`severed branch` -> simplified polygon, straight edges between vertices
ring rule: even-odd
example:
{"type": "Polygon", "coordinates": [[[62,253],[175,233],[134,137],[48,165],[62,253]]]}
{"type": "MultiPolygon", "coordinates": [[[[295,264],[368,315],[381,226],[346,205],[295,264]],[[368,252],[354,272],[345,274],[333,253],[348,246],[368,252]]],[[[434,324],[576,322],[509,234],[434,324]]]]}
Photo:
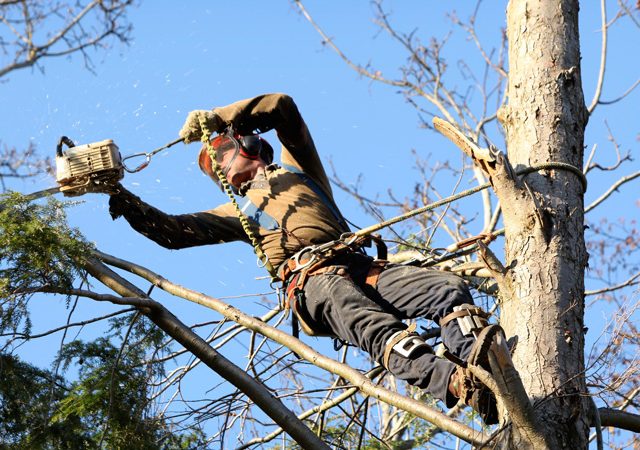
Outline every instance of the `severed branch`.
{"type": "Polygon", "coordinates": [[[401,395],[397,393],[376,385],[368,378],[358,371],[344,364],[338,362],[319,353],[293,336],[262,322],[219,300],[178,285],[143,267],[96,250],[96,255],[99,259],[112,266],[128,271],[145,279],[169,293],[212,309],[243,326],[287,347],[304,359],[318,367],[340,376],[347,380],[365,394],[409,412],[430,422],[458,437],[473,444],[479,444],[485,441],[488,436],[484,433],[476,431],[427,406],[422,402],[401,395]]]}
{"type": "Polygon", "coordinates": [[[482,148],[470,139],[453,124],[438,117],[434,117],[433,122],[434,128],[450,140],[469,157],[473,160],[474,164],[481,169],[484,174],[489,177],[490,182],[499,197],[514,188],[519,187],[519,183],[514,174],[514,171],[509,162],[503,153],[494,149],[482,148]]]}

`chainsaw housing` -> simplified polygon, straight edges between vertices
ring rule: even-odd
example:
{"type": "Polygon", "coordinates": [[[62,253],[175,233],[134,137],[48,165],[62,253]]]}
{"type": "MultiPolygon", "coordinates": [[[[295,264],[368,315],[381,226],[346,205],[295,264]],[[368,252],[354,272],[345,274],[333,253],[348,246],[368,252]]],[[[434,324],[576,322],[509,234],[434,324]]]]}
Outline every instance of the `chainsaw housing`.
{"type": "Polygon", "coordinates": [[[104,192],[105,185],[114,184],[124,177],[122,161],[118,146],[110,139],[109,139],[93,143],[75,146],[62,151],[60,145],[56,154],[56,179],[61,191],[66,196],[79,196],[89,192],[104,192]]]}

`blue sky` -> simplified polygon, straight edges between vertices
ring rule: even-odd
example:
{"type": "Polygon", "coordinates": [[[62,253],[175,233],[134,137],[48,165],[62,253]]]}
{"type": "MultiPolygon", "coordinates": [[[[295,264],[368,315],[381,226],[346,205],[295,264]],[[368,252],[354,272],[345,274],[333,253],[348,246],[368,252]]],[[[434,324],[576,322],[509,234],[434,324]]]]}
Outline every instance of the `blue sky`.
{"type": "MultiPolygon", "coordinates": [[[[205,1],[175,2],[160,0],[143,2],[128,15],[134,27],[131,46],[116,45],[105,53],[92,54],[96,74],[86,71],[79,57],[46,60],[44,73],[29,69],[13,72],[0,87],[1,144],[22,147],[32,141],[43,155],[53,155],[58,138],[64,134],[80,144],[113,138],[123,155],[150,150],[175,139],[189,110],[207,109],[266,92],[286,92],[295,99],[325,160],[333,162],[341,179],[353,183],[361,173],[364,193],[385,198],[386,189],[391,187],[400,199],[410,194],[418,175],[411,153],[413,149],[433,162],[449,159],[459,164],[459,151],[435,133],[419,129],[417,112],[391,87],[375,84],[358,76],[334,54],[289,1],[205,1]]],[[[263,275],[249,246],[238,244],[174,251],[166,250],[132,231],[123,220],[113,222],[108,215],[107,196],[87,195],[70,212],[70,221],[103,251],[144,265],[178,283],[217,297],[270,291],[267,281],[254,279],[263,275]]],[[[196,167],[197,145],[178,145],[157,156],[145,171],[125,176],[123,184],[148,202],[171,214],[210,209],[226,199],[196,167]]],[[[406,57],[402,49],[373,25],[373,9],[368,1],[315,1],[304,2],[313,17],[355,62],[371,63],[385,74],[396,74],[406,57]]],[[[460,58],[472,65],[478,60],[474,45],[445,17],[445,10],[455,7],[463,20],[471,13],[466,1],[413,1],[385,1],[392,13],[391,21],[406,33],[416,29],[426,42],[431,35],[440,38],[455,30],[446,47],[452,74],[460,58]]],[[[605,165],[615,162],[612,146],[606,142],[605,118],[623,149],[637,149],[638,92],[634,92],[624,104],[598,109],[590,121],[586,143],[588,149],[598,143],[600,161],[605,165]]],[[[635,30],[627,24],[612,31],[609,57],[612,69],[607,72],[604,99],[612,99],[623,93],[638,77],[640,65],[623,44],[635,30]]],[[[582,5],[581,23],[584,89],[586,102],[591,103],[600,55],[599,2],[589,1],[582,5]]],[[[490,46],[500,38],[506,2],[484,2],[478,20],[480,36],[490,46]]],[[[52,328],[67,317],[63,299],[41,298],[34,312],[34,331],[52,328]]],[[[216,315],[184,301],[157,296],[188,324],[216,315]]],[[[637,219],[637,184],[617,196],[606,214],[614,217],[627,210],[637,219]]],[[[362,227],[374,221],[363,215],[354,201],[341,191],[335,194],[346,216],[362,227]]],[[[49,346],[25,345],[36,361],[46,364],[59,341],[52,340],[49,346]]],[[[44,178],[15,184],[11,187],[25,193],[54,185],[54,179],[44,178]]],[[[252,314],[266,311],[257,298],[233,300],[229,302],[252,314]]],[[[114,308],[85,300],[77,313],[79,317],[114,308]]],[[[586,204],[598,196],[607,186],[598,178],[590,183],[586,204]]],[[[443,176],[440,192],[448,193],[453,185],[443,176]]],[[[622,174],[635,170],[629,165],[622,174]]]]}

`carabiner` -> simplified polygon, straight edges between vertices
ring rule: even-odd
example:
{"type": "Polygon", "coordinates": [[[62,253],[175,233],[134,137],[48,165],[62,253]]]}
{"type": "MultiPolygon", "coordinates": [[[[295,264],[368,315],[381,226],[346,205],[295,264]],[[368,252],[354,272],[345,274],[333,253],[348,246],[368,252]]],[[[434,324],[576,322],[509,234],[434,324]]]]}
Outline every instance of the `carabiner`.
{"type": "Polygon", "coordinates": [[[316,253],[317,249],[316,246],[310,246],[304,248],[295,254],[294,254],[292,258],[295,264],[295,266],[292,270],[293,273],[299,272],[309,266],[316,261],[317,257],[316,253]],[[308,253],[312,254],[308,261],[304,262],[305,263],[300,262],[300,257],[304,254],[308,253]]]}
{"type": "Polygon", "coordinates": [[[349,247],[355,243],[359,238],[361,236],[359,236],[355,233],[351,232],[342,233],[339,239],[341,241],[342,241],[345,246],[349,247]]]}
{"type": "Polygon", "coordinates": [[[142,170],[148,166],[151,160],[151,154],[149,153],[142,152],[130,155],[122,159],[122,165],[125,171],[129,173],[136,173],[142,170]],[[140,157],[141,156],[145,156],[145,161],[134,169],[130,169],[130,168],[126,166],[125,161],[132,158],[140,157]]]}
{"type": "Polygon", "coordinates": [[[258,255],[256,258],[256,264],[258,268],[266,268],[269,263],[269,258],[267,254],[264,254],[264,260],[262,260],[258,255]]]}
{"type": "Polygon", "coordinates": [[[165,145],[154,150],[149,152],[142,152],[130,155],[122,159],[122,163],[124,170],[130,173],[135,173],[140,171],[147,167],[151,161],[151,157],[157,153],[170,147],[180,142],[183,142],[183,138],[178,138],[165,145]],[[145,162],[141,164],[134,169],[129,168],[123,163],[128,159],[143,156],[146,158],[145,162]]]}

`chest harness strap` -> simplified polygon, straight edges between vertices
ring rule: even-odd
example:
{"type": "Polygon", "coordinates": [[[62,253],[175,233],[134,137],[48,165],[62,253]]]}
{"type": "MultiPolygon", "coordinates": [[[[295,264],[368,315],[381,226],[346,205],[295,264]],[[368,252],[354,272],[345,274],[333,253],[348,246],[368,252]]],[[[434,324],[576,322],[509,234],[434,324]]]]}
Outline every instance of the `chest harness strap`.
{"type": "MultiPolygon", "coordinates": [[[[335,203],[314,180],[297,167],[283,164],[281,167],[286,170],[297,175],[317,196],[338,222],[343,230],[349,230],[348,224],[335,203]]],[[[272,231],[281,227],[278,221],[255,204],[247,197],[240,206],[243,213],[261,227],[272,231]]]]}

